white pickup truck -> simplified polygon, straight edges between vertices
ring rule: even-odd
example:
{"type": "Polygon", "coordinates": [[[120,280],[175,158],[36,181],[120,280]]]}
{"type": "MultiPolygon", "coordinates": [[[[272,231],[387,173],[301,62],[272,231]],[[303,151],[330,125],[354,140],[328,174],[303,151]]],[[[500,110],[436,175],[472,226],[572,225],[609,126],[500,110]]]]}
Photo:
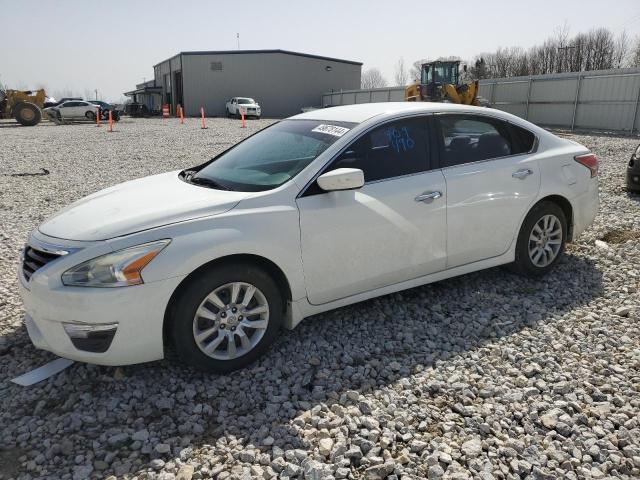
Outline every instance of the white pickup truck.
{"type": "Polygon", "coordinates": [[[258,119],[261,117],[261,107],[254,99],[245,97],[234,97],[226,103],[226,111],[227,117],[235,116],[239,117],[241,114],[240,109],[244,112],[245,117],[254,117],[258,119]]]}

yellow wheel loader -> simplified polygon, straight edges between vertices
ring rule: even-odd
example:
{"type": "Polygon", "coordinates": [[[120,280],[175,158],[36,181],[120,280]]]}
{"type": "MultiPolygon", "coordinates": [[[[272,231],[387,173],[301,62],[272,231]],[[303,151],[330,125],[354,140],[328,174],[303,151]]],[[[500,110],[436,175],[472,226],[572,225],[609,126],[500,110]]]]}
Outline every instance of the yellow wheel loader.
{"type": "Polygon", "coordinates": [[[43,110],[46,95],[44,89],[34,91],[0,90],[0,118],[13,118],[23,126],[35,126],[42,120],[42,108],[43,110]]]}
{"type": "MultiPolygon", "coordinates": [[[[479,85],[477,80],[460,79],[460,61],[433,61],[421,65],[421,80],[406,87],[405,92],[405,101],[414,101],[447,102],[468,105],[482,105],[478,96],[479,85]]],[[[466,65],[462,76],[467,77],[466,65]]]]}

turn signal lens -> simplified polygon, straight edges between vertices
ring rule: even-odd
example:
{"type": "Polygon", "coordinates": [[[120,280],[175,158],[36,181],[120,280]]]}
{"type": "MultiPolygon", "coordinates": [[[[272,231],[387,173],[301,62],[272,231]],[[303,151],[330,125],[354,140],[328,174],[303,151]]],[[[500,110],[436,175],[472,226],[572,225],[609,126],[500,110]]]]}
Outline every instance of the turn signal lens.
{"type": "Polygon", "coordinates": [[[591,173],[591,178],[595,178],[598,174],[598,170],[599,162],[597,156],[592,153],[581,155],[573,157],[576,161],[589,169],[591,173]]]}

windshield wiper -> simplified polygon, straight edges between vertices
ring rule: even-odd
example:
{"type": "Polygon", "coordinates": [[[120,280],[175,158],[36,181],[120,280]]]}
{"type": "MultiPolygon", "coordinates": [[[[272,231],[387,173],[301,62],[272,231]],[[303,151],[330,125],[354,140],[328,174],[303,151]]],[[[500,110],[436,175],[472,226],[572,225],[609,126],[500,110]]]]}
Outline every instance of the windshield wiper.
{"type": "Polygon", "coordinates": [[[198,177],[193,174],[185,176],[185,178],[188,182],[199,185],[206,186],[216,189],[223,190],[230,190],[230,188],[216,181],[209,178],[203,177],[198,177]]]}

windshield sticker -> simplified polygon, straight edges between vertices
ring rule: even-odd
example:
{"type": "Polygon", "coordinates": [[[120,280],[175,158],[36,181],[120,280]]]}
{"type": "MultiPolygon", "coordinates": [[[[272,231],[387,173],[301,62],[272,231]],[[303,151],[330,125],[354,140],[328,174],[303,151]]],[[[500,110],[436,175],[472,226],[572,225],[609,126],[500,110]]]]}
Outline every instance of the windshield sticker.
{"type": "Polygon", "coordinates": [[[314,128],[312,132],[322,133],[334,136],[341,137],[350,130],[348,128],[332,125],[321,124],[314,128]]]}

